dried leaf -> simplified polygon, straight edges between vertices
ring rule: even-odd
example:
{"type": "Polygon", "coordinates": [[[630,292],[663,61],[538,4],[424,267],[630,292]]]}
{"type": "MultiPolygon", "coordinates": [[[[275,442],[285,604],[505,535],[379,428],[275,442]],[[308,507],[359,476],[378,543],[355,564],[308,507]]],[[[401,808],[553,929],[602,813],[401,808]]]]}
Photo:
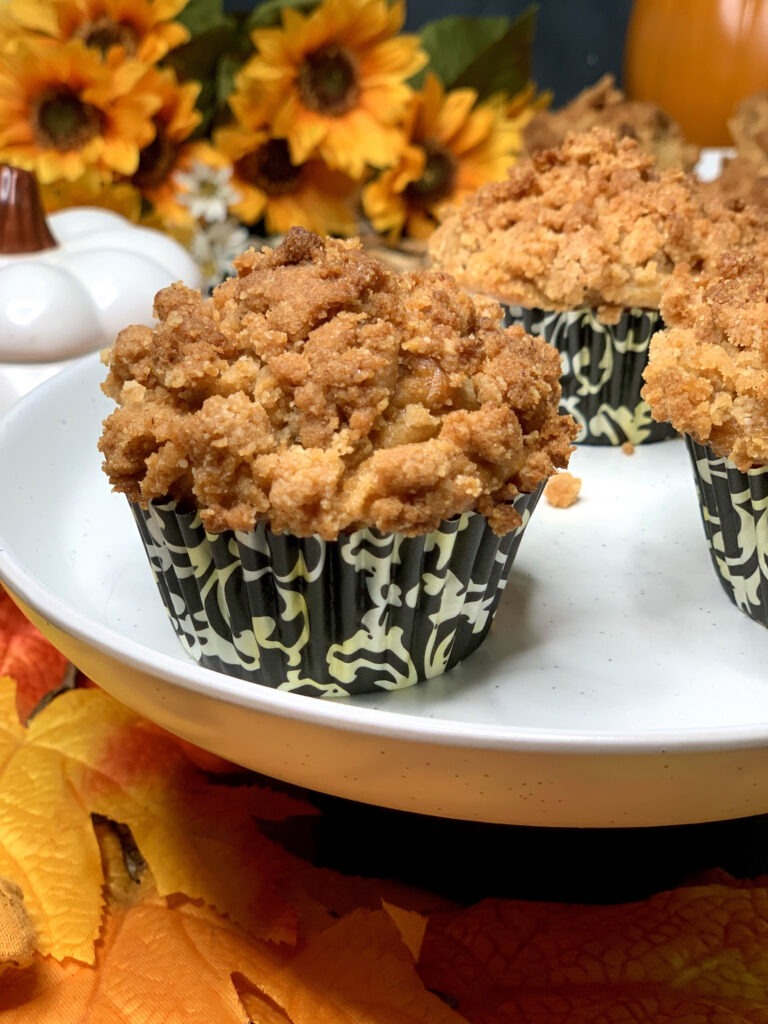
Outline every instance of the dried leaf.
{"type": "Polygon", "coordinates": [[[65,679],[69,665],[67,661],[20,611],[7,593],[0,586],[0,676],[11,676],[17,683],[17,712],[20,720],[25,723],[32,712],[47,694],[57,690],[65,679]]]}
{"type": "Polygon", "coordinates": [[[0,972],[7,966],[23,966],[30,962],[35,949],[35,936],[33,927],[26,910],[21,889],[8,879],[0,878],[0,972]]]}
{"type": "Polygon", "coordinates": [[[488,900],[466,910],[434,915],[428,923],[418,970],[429,988],[444,993],[471,1024],[574,1023],[598,1020],[663,1022],[672,1020],[768,1022],[768,890],[713,886],[679,888],[637,903],[614,906],[574,906],[533,902],[488,900]]]}

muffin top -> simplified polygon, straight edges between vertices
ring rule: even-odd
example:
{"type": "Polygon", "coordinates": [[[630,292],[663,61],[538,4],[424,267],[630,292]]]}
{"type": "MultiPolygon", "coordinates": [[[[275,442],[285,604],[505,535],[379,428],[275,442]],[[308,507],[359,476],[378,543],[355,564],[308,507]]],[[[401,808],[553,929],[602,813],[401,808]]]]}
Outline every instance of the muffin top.
{"type": "Polygon", "coordinates": [[[463,292],[445,273],[426,271],[398,274],[364,251],[359,241],[324,239],[295,227],[276,249],[249,250],[236,260],[237,276],[220,283],[209,299],[178,283],[158,293],[155,303],[156,326],[127,326],[102,357],[110,369],[101,389],[119,405],[105,421],[99,446],[112,487],[140,504],[171,497],[199,511],[208,530],[250,529],[261,519],[274,531],[336,539],[340,533],[365,526],[412,535],[435,529],[441,520],[470,509],[483,513],[496,533],[507,533],[521,522],[510,502],[567,464],[576,428],[571,418],[558,414],[560,363],[554,348],[516,328],[502,329],[498,304],[463,292]]]}
{"type": "Polygon", "coordinates": [[[712,260],[719,252],[766,229],[755,213],[736,212],[713,196],[707,196],[693,176],[680,171],[658,171],[651,156],[633,139],[619,136],[604,127],[567,135],[561,147],[540,151],[512,167],[505,181],[482,186],[475,194],[448,215],[429,241],[431,265],[451,273],[463,285],[506,302],[550,311],[594,307],[604,322],[616,322],[623,308],[658,309],[663,290],[676,263],[684,261],[699,264],[712,260]]]}
{"type": "Polygon", "coordinates": [[[678,124],[656,105],[648,101],[630,100],[617,86],[613,75],[605,74],[595,84],[584,89],[568,103],[558,108],[539,111],[523,130],[523,143],[525,151],[529,155],[537,150],[560,145],[568,132],[583,132],[597,126],[608,128],[619,135],[635,138],[644,149],[652,155],[658,169],[676,168],[691,171],[699,157],[699,147],[686,141],[678,124]]]}
{"type": "Polygon", "coordinates": [[[670,421],[676,429],[731,460],[741,470],[768,463],[768,286],[763,259],[747,249],[723,253],[715,269],[708,273],[696,273],[684,266],[676,270],[660,307],[666,328],[652,336],[642,393],[656,419],[670,421]]]}

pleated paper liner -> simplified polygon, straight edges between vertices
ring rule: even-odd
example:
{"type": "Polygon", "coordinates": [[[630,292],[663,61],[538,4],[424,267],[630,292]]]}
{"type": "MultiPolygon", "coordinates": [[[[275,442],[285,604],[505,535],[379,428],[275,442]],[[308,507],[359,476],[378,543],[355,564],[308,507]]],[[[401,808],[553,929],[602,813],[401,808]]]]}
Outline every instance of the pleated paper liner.
{"type": "Polygon", "coordinates": [[[521,323],[528,333],[542,337],[559,350],[563,370],[561,411],[571,414],[579,426],[577,442],[596,445],[639,444],[660,441],[677,435],[670,424],[653,421],[648,404],[640,396],[651,336],[664,326],[658,311],[635,309],[624,310],[617,324],[605,324],[598,319],[595,310],[585,309],[563,312],[551,312],[511,305],[504,305],[504,324],[521,323]]]}
{"type": "Polygon", "coordinates": [[[342,696],[407,687],[447,671],[474,652],[488,634],[526,525],[544,487],[514,500],[524,525],[502,537],[495,536],[484,517],[471,511],[443,522],[437,530],[416,538],[364,528],[334,541],[274,534],[262,524],[250,532],[207,533],[197,512],[182,511],[174,502],[152,502],[147,510],[131,504],[158,588],[175,632],[192,657],[207,668],[267,686],[315,696],[342,696]]]}
{"type": "Polygon", "coordinates": [[[768,626],[768,574],[766,566],[768,555],[768,467],[759,467],[742,472],[727,459],[716,455],[711,448],[699,444],[686,435],[686,443],[693,467],[703,525],[715,571],[727,595],[736,606],[757,622],[768,626]]]}

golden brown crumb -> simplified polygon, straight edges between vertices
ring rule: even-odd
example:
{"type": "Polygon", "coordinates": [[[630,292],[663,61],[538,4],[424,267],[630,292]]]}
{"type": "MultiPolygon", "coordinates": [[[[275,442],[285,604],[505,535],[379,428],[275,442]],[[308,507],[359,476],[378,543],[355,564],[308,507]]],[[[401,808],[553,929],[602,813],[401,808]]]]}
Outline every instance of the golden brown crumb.
{"type": "Polygon", "coordinates": [[[596,128],[586,133],[568,135],[560,148],[541,151],[511,167],[507,181],[484,185],[458,209],[450,212],[430,240],[431,264],[452,274],[462,285],[510,303],[548,310],[565,310],[593,306],[605,322],[616,322],[623,307],[656,308],[676,262],[706,263],[728,246],[743,244],[766,226],[756,227],[752,219],[707,195],[693,176],[677,171],[657,172],[649,155],[631,138],[620,139],[607,129],[596,128]]]}
{"type": "Polygon", "coordinates": [[[748,96],[739,103],[733,115],[728,121],[728,129],[738,156],[755,165],[768,164],[768,92],[764,91],[748,96]]]}
{"type": "Polygon", "coordinates": [[[251,529],[257,519],[266,520],[274,531],[336,539],[339,533],[366,525],[411,535],[426,532],[448,517],[472,508],[482,512],[498,534],[520,523],[509,503],[518,493],[530,491],[568,461],[576,428],[571,418],[558,414],[560,365],[556,350],[518,328],[501,329],[499,305],[459,290],[446,274],[425,271],[397,274],[365,252],[357,241],[324,240],[301,229],[292,229],[277,249],[249,250],[236,261],[238,276],[222,283],[208,300],[179,284],[161,291],[155,301],[156,327],[126,327],[106,355],[109,372],[102,389],[120,406],[106,419],[99,446],[113,487],[138,503],[169,496],[198,508],[209,530],[251,529]]]}
{"type": "Polygon", "coordinates": [[[760,92],[745,98],[737,107],[733,115],[728,121],[728,127],[732,138],[734,155],[724,160],[720,174],[705,186],[708,191],[719,196],[728,204],[752,204],[768,208],[768,92],[760,92]]]}
{"type": "Polygon", "coordinates": [[[702,185],[704,191],[717,198],[733,210],[740,210],[747,205],[768,208],[768,162],[759,164],[738,156],[725,161],[718,177],[702,185]]]}
{"type": "Polygon", "coordinates": [[[550,505],[557,508],[567,508],[573,505],[578,499],[583,481],[569,472],[564,471],[556,474],[550,478],[545,486],[544,495],[550,505]]]}
{"type": "Polygon", "coordinates": [[[713,448],[717,454],[727,456],[743,471],[756,464],[768,464],[768,285],[764,268],[764,258],[753,252],[742,250],[723,253],[715,272],[695,274],[683,266],[676,271],[661,307],[666,328],[652,337],[642,393],[656,418],[670,421],[676,429],[713,448]]]}
{"type": "Polygon", "coordinates": [[[581,91],[573,100],[559,108],[538,112],[525,128],[523,134],[524,151],[529,155],[538,150],[560,146],[568,132],[583,132],[595,127],[608,128],[620,136],[626,136],[636,139],[643,149],[650,153],[659,169],[673,169],[692,170],[699,156],[699,148],[686,141],[680,128],[663,110],[649,102],[629,99],[616,85],[614,76],[606,73],[593,85],[581,91]]]}
{"type": "Polygon", "coordinates": [[[622,452],[626,455],[633,455],[635,452],[635,447],[630,441],[625,441],[621,446],[622,452]]]}

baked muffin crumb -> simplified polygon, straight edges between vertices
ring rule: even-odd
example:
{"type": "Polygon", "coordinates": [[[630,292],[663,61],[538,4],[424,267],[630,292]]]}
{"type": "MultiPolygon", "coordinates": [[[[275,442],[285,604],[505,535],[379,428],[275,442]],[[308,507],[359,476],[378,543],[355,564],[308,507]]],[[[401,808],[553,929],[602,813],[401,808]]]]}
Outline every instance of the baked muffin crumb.
{"type": "Polygon", "coordinates": [[[563,471],[556,474],[549,479],[544,489],[544,497],[550,505],[556,508],[569,508],[578,500],[582,484],[582,480],[569,472],[563,471]]]}
{"type": "Polygon", "coordinates": [[[732,210],[704,192],[694,177],[681,171],[660,171],[637,141],[603,128],[594,128],[588,132],[568,134],[559,147],[540,151],[512,166],[506,181],[487,184],[446,217],[428,243],[432,265],[452,274],[462,285],[510,304],[551,311],[595,308],[603,323],[616,323],[623,308],[657,309],[674,265],[684,261],[695,265],[711,262],[722,249],[747,242],[754,229],[754,215],[732,210]]]}
{"type": "Polygon", "coordinates": [[[764,268],[765,258],[754,251],[738,250],[723,253],[714,271],[696,274],[686,267],[677,268],[661,307],[666,327],[652,338],[643,394],[656,419],[669,420],[677,430],[712,448],[717,455],[728,457],[742,472],[755,465],[768,464],[768,284],[764,268]]]}
{"type": "Polygon", "coordinates": [[[430,271],[397,274],[365,252],[357,240],[324,239],[295,227],[278,247],[247,251],[236,262],[237,275],[218,286],[209,300],[178,283],[160,292],[155,303],[156,327],[126,327],[103,358],[110,369],[102,388],[119,406],[105,421],[99,446],[112,487],[143,506],[153,499],[174,498],[198,510],[208,530],[251,529],[257,520],[266,520],[274,532],[336,539],[340,533],[366,526],[413,536],[435,528],[440,521],[470,509],[483,513],[496,533],[507,533],[521,522],[510,503],[520,492],[530,492],[568,461],[576,428],[570,417],[559,414],[560,360],[554,349],[517,327],[501,328],[498,304],[460,290],[447,274],[430,271]]]}

